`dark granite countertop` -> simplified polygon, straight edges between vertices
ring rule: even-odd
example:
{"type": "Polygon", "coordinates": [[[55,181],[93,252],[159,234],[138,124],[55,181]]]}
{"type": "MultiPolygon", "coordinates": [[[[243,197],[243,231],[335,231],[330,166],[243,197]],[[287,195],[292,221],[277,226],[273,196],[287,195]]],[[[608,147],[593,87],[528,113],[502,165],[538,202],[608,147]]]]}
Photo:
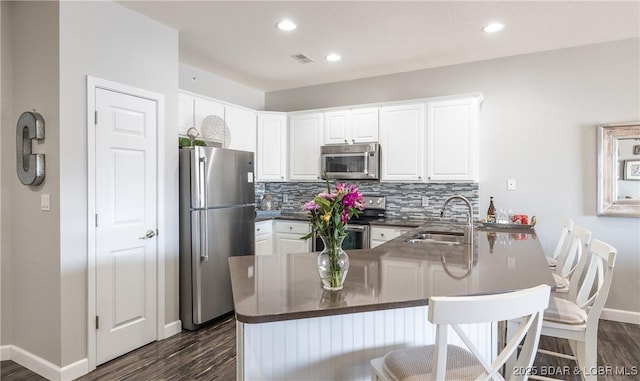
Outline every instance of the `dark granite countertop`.
{"type": "Polygon", "coordinates": [[[327,292],[322,289],[316,266],[317,253],[304,253],[284,255],[250,256],[230,257],[230,263],[236,319],[245,323],[257,323],[426,305],[430,296],[487,294],[522,289],[544,283],[554,288],[555,284],[534,230],[507,230],[475,229],[474,245],[448,245],[441,243],[408,243],[404,241],[421,230],[462,231],[461,225],[428,223],[373,249],[347,251],[350,258],[350,268],[343,291],[327,292]]]}
{"type": "Polygon", "coordinates": [[[391,218],[386,218],[382,219],[368,221],[370,225],[380,226],[399,227],[408,227],[415,228],[425,224],[424,220],[401,219],[391,218]]]}
{"type": "Polygon", "coordinates": [[[275,213],[272,215],[261,216],[260,213],[257,213],[255,221],[259,222],[271,220],[291,220],[308,221],[308,214],[305,212],[280,212],[280,214],[275,214],[276,211],[269,211],[275,213]]]}
{"type": "MultiPolygon", "coordinates": [[[[426,222],[423,220],[401,219],[388,218],[383,219],[373,220],[369,221],[370,225],[396,227],[394,226],[403,227],[412,227],[414,228],[422,225],[426,222]]],[[[308,213],[304,212],[282,212],[281,214],[268,216],[256,216],[255,222],[258,222],[272,220],[291,220],[308,221],[308,213]]]]}

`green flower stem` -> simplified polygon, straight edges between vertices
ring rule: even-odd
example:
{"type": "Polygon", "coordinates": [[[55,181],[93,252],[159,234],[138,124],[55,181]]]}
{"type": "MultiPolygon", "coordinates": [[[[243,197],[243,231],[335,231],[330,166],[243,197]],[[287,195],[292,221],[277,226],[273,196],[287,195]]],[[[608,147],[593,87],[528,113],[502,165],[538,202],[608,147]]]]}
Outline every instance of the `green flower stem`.
{"type": "Polygon", "coordinates": [[[325,242],[327,246],[328,253],[329,259],[329,281],[331,287],[338,287],[341,283],[341,279],[342,271],[340,267],[339,260],[339,247],[338,240],[332,237],[325,237],[325,242]]]}

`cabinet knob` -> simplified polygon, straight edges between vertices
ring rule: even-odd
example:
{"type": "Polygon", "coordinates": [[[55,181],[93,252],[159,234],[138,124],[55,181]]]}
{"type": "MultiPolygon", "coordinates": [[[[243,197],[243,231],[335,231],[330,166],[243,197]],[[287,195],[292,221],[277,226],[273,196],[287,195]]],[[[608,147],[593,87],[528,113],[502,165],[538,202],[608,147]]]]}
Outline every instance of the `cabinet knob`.
{"type": "Polygon", "coordinates": [[[289,226],[289,229],[292,230],[292,226],[289,226]]]}
{"type": "Polygon", "coordinates": [[[257,231],[260,231],[260,228],[257,228],[257,231]]]}
{"type": "Polygon", "coordinates": [[[352,139],[352,143],[356,144],[355,143],[355,139],[352,139]]]}
{"type": "Polygon", "coordinates": [[[384,237],[384,233],[380,233],[381,236],[384,237]]]}
{"type": "Polygon", "coordinates": [[[346,139],[343,141],[346,143],[348,143],[348,140],[346,139]]]}
{"type": "Polygon", "coordinates": [[[284,176],[281,176],[281,179],[284,179],[284,176]]]}

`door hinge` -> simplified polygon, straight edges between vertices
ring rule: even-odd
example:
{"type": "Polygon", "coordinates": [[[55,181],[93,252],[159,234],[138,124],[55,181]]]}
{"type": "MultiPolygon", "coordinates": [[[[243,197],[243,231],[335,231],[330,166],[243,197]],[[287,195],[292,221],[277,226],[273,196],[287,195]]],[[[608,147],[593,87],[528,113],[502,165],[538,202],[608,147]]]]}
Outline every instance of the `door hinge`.
{"type": "Polygon", "coordinates": [[[94,111],[94,121],[95,125],[98,125],[98,111],[96,111],[98,110],[94,111]]]}
{"type": "Polygon", "coordinates": [[[96,316],[95,321],[96,330],[97,329],[99,329],[99,316],[96,316]]]}
{"type": "Polygon", "coordinates": [[[95,227],[98,227],[98,215],[96,212],[95,217],[95,227]]]}

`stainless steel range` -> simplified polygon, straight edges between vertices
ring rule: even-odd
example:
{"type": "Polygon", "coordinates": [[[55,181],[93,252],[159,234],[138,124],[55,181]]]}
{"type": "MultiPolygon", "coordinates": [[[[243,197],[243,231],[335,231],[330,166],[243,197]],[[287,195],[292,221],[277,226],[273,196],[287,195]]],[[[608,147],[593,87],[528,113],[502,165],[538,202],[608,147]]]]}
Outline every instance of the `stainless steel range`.
{"type": "MultiPolygon", "coordinates": [[[[364,199],[365,208],[362,214],[357,218],[352,218],[348,223],[346,227],[347,236],[343,242],[342,246],[344,250],[362,249],[366,249],[370,248],[370,221],[384,219],[386,216],[386,197],[377,195],[367,196],[365,194],[364,199]]],[[[320,237],[316,236],[313,243],[313,247],[314,251],[320,251],[324,249],[323,243],[320,237]]]]}

